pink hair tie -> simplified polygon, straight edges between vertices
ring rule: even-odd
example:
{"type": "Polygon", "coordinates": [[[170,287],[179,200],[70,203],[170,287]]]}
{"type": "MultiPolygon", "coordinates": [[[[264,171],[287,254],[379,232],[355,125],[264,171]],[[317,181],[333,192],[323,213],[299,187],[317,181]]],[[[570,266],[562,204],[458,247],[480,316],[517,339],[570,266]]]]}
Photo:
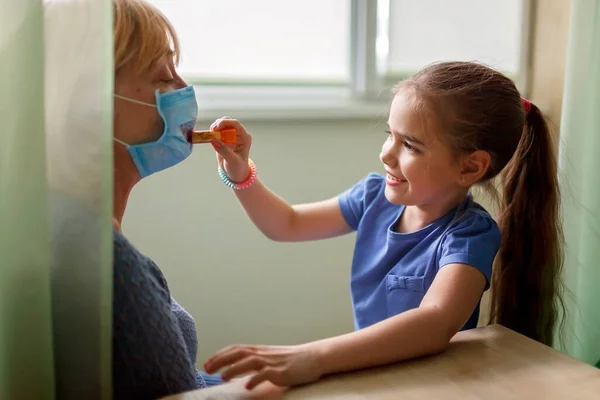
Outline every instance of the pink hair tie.
{"type": "Polygon", "coordinates": [[[521,97],[521,99],[522,105],[525,111],[526,115],[528,115],[531,109],[531,102],[525,98],[523,97],[521,97]]]}

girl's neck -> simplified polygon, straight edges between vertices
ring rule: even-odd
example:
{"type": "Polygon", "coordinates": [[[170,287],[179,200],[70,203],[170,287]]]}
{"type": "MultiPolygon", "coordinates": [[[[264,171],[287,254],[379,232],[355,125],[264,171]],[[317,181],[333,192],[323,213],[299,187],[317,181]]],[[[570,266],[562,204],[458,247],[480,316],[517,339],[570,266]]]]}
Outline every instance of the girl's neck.
{"type": "Polygon", "coordinates": [[[454,196],[452,196],[442,202],[431,204],[406,206],[398,222],[395,227],[395,231],[401,233],[408,233],[415,232],[427,226],[441,218],[460,205],[467,198],[468,192],[464,192],[454,196]]]}

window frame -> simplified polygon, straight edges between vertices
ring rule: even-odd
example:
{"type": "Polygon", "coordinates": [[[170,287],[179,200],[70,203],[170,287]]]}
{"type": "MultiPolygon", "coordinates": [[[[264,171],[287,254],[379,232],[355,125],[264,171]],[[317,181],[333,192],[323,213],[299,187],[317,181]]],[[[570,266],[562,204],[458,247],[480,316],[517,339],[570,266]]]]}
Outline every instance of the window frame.
{"type": "MultiPolygon", "coordinates": [[[[517,74],[507,74],[509,78],[513,79],[519,91],[523,97],[527,97],[530,90],[530,78],[532,58],[533,40],[533,30],[535,15],[535,0],[522,0],[522,18],[520,38],[519,70],[517,74]]],[[[408,78],[418,71],[407,71],[402,73],[386,73],[384,76],[384,81],[387,86],[392,85],[397,82],[408,78]]]]}
{"type": "MultiPolygon", "coordinates": [[[[391,88],[395,83],[412,75],[415,71],[399,74],[380,73],[377,55],[377,15],[378,0],[348,0],[350,4],[350,21],[349,82],[337,81],[302,80],[268,80],[212,79],[189,75],[182,76],[186,81],[195,87],[199,103],[199,121],[209,121],[224,115],[246,120],[344,119],[378,118],[387,113],[387,108],[392,97],[391,88]]],[[[526,97],[529,90],[534,11],[534,0],[523,0],[519,71],[516,76],[512,76],[520,92],[526,97]]]]}

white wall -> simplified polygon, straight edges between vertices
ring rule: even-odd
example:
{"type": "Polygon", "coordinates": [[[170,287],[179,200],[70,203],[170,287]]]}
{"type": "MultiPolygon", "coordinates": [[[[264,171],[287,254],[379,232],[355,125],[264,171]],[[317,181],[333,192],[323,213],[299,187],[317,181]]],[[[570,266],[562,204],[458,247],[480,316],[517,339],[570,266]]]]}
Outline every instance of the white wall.
{"type": "Polygon", "coordinates": [[[535,10],[534,14],[535,22],[533,32],[532,60],[530,70],[530,88],[529,95],[531,100],[542,109],[558,133],[561,117],[563,92],[569,25],[571,0],[543,0],[534,3],[535,10]]]}
{"type": "MultiPolygon", "coordinates": [[[[140,250],[155,261],[163,271],[169,283],[172,294],[196,319],[200,344],[198,359],[199,366],[216,350],[233,343],[292,344],[350,331],[353,327],[349,290],[349,273],[355,235],[320,242],[283,244],[266,240],[250,223],[231,191],[222,184],[217,174],[214,153],[210,146],[196,147],[192,156],[180,165],[142,181],[133,191],[124,220],[124,233],[140,250]]],[[[254,137],[252,157],[256,163],[260,178],[276,192],[292,203],[320,200],[337,195],[370,172],[382,170],[378,158],[381,145],[385,138],[385,116],[364,120],[340,121],[251,122],[245,124],[254,137]]]]}

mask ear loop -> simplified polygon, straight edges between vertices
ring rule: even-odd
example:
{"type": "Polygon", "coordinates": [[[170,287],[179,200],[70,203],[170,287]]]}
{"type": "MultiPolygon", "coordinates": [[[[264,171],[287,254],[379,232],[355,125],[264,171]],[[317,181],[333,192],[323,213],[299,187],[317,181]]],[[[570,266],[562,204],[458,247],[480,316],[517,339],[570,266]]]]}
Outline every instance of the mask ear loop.
{"type": "MultiPolygon", "coordinates": [[[[158,108],[157,105],[148,103],[133,99],[113,93],[113,96],[120,99],[138,104],[144,105],[145,106],[149,106],[154,108],[158,108]]],[[[127,148],[131,147],[130,146],[130,145],[114,137],[113,136],[113,140],[120,144],[121,144],[127,148]]],[[[161,94],[158,88],[155,93],[155,95],[161,94]]]]}
{"type": "Polygon", "coordinates": [[[117,94],[113,94],[114,97],[131,102],[143,105],[152,107],[157,108],[157,105],[144,102],[126,97],[117,94]]]}
{"type": "Polygon", "coordinates": [[[131,146],[130,145],[118,139],[113,137],[113,140],[118,143],[121,144],[127,148],[131,146]]]}

